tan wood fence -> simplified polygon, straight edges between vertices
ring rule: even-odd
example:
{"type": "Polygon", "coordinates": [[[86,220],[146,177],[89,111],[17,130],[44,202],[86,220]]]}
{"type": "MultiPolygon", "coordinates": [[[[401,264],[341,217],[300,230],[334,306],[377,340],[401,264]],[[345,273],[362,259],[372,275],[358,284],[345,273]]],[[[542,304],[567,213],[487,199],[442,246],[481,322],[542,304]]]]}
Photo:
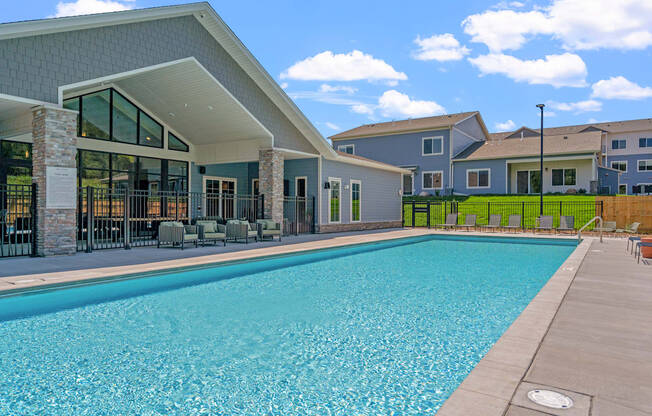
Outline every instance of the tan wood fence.
{"type": "Polygon", "coordinates": [[[652,233],[652,196],[598,196],[595,201],[603,201],[603,217],[604,221],[616,221],[619,228],[623,228],[633,222],[637,222],[642,223],[638,231],[646,233],[652,233]]]}

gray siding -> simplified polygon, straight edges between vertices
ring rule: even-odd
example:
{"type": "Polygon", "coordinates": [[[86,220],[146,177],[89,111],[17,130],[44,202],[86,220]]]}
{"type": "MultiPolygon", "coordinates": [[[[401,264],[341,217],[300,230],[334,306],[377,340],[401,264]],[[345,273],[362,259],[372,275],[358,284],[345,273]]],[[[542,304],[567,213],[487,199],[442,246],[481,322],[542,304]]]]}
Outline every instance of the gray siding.
{"type": "Polygon", "coordinates": [[[396,166],[418,166],[414,180],[415,193],[419,193],[422,189],[422,172],[427,171],[443,171],[442,184],[447,187],[449,183],[450,160],[449,156],[450,136],[450,129],[445,129],[422,132],[397,134],[389,136],[382,136],[338,141],[334,141],[334,147],[344,144],[355,144],[355,154],[396,166]],[[443,136],[443,155],[422,156],[422,137],[443,136]]]}
{"type": "Polygon", "coordinates": [[[191,179],[191,186],[190,188],[192,192],[203,192],[203,180],[204,176],[211,176],[237,179],[237,188],[236,193],[244,195],[249,194],[251,190],[251,178],[249,175],[249,163],[244,162],[242,163],[231,163],[223,164],[205,165],[206,173],[202,175],[199,172],[198,166],[193,163],[191,165],[192,172],[191,179]]]}
{"type": "Polygon", "coordinates": [[[312,158],[308,159],[299,159],[285,160],[284,165],[284,176],[289,182],[289,196],[296,196],[295,181],[296,177],[306,176],[308,188],[307,193],[309,197],[317,197],[319,188],[318,167],[318,158],[312,158]]]}
{"type": "Polygon", "coordinates": [[[145,22],[119,25],[0,41],[0,93],[57,103],[57,87],[64,85],[190,57],[194,57],[218,80],[275,136],[275,146],[315,153],[315,149],[251,79],[193,16],[186,16],[145,22]]]}
{"type": "Polygon", "coordinates": [[[652,160],[652,153],[640,153],[642,154],[628,155],[609,155],[607,159],[607,166],[610,167],[613,161],[627,161],[627,172],[620,173],[620,184],[627,185],[627,193],[632,195],[632,187],[638,184],[652,184],[652,172],[648,171],[638,172],[638,160],[652,160]]]}
{"type": "MultiPolygon", "coordinates": [[[[361,180],[361,222],[397,221],[401,219],[401,198],[399,194],[401,175],[397,173],[334,161],[322,159],[322,183],[327,182],[329,177],[342,178],[341,224],[350,223],[350,208],[351,194],[350,183],[351,179],[361,180]],[[346,185],[350,189],[344,189],[346,185]]],[[[328,224],[328,190],[319,187],[319,192],[322,192],[320,224],[328,224]]]]}
{"type": "Polygon", "coordinates": [[[485,135],[479,122],[477,116],[474,116],[454,126],[453,131],[453,148],[452,155],[454,159],[459,154],[472,144],[479,140],[485,140],[489,139],[485,135]],[[477,140],[473,140],[474,137],[477,140]]]}
{"type": "Polygon", "coordinates": [[[605,187],[609,189],[608,193],[613,194],[618,193],[619,181],[619,173],[612,170],[602,167],[598,167],[599,187],[605,187]]]}
{"type": "Polygon", "coordinates": [[[483,160],[454,162],[453,171],[454,169],[454,191],[458,193],[473,195],[478,194],[507,194],[506,181],[506,163],[503,158],[498,160],[483,160]],[[490,187],[485,189],[470,189],[466,187],[466,175],[468,169],[490,169],[490,187]]]}

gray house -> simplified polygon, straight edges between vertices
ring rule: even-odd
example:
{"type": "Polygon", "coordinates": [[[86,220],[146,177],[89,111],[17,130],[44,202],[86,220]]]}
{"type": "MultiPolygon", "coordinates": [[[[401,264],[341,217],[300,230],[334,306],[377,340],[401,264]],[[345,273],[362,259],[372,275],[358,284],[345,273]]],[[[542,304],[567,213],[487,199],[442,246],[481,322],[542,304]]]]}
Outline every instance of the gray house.
{"type": "Polygon", "coordinates": [[[453,192],[453,159],[473,145],[487,141],[489,134],[478,111],[364,125],[330,137],[334,148],[339,151],[371,158],[411,170],[403,178],[403,195],[416,195],[423,191],[433,194],[438,193],[444,194],[453,192]]]}
{"type": "Polygon", "coordinates": [[[400,195],[402,175],[410,172],[395,166],[335,151],[208,4],[204,3],[3,24],[0,29],[0,186],[37,183],[38,254],[73,254],[78,247],[76,240],[90,228],[79,189],[98,188],[107,194],[121,188],[154,195],[144,208],[130,207],[129,214],[144,227],[152,227],[153,220],[180,215],[171,213],[171,193],[204,195],[182,207],[185,219],[212,212],[226,218],[240,216],[240,205],[261,194],[263,216],[280,222],[292,216],[311,223],[317,232],[400,226],[400,195]]]}

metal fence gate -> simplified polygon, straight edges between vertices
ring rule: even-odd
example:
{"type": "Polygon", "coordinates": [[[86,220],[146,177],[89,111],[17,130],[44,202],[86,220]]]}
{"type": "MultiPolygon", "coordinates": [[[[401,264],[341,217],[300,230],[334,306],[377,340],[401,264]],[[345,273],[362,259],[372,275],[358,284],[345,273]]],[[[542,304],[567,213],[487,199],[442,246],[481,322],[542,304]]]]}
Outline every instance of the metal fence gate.
{"type": "Polygon", "coordinates": [[[315,197],[290,197],[286,196],[283,201],[284,222],[283,229],[285,235],[294,234],[315,233],[315,218],[314,214],[315,210],[315,197]]]}
{"type": "Polygon", "coordinates": [[[36,218],[35,211],[36,205],[35,201],[36,197],[36,185],[14,185],[0,184],[0,257],[28,256],[35,254],[36,218]]]}

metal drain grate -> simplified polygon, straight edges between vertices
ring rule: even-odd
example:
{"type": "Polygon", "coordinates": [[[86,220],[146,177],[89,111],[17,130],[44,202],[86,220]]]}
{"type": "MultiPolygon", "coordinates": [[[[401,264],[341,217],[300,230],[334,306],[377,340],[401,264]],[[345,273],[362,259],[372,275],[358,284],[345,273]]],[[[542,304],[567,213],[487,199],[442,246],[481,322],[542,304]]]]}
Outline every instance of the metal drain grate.
{"type": "Polygon", "coordinates": [[[549,390],[543,390],[537,389],[529,391],[527,395],[530,400],[535,403],[542,406],[551,408],[560,409],[567,409],[573,407],[573,401],[570,397],[558,392],[553,391],[549,390]]]}

